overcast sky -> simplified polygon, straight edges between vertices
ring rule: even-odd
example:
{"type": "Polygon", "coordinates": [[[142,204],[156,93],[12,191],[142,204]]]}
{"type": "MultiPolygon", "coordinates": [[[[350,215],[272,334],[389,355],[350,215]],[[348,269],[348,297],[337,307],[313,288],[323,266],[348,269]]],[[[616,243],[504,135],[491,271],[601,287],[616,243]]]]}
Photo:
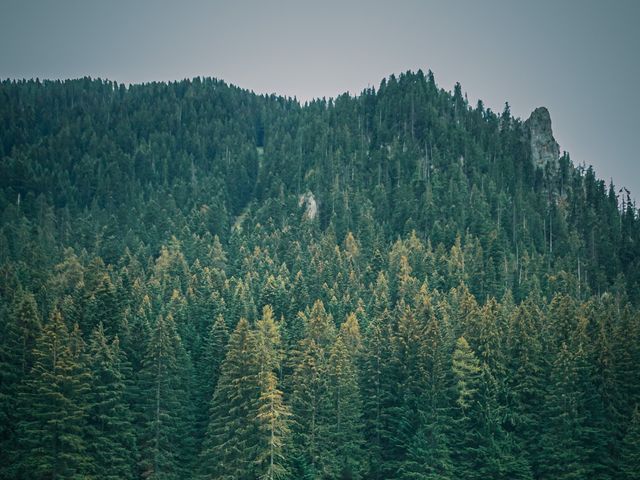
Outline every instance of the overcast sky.
{"type": "Polygon", "coordinates": [[[640,198],[640,166],[637,143],[640,134],[638,82],[640,78],[640,0],[543,0],[341,1],[327,0],[255,1],[69,0],[0,0],[0,78],[74,78],[87,75],[129,83],[211,76],[262,93],[278,93],[303,100],[349,92],[356,93],[368,86],[378,86],[382,77],[412,69],[433,70],[438,85],[450,91],[458,80],[474,105],[479,98],[498,113],[508,100],[513,114],[525,119],[536,106],[546,105],[551,113],[554,133],[563,150],[569,151],[574,164],[593,164],[599,177],[630,188],[635,198],[640,198]]]}

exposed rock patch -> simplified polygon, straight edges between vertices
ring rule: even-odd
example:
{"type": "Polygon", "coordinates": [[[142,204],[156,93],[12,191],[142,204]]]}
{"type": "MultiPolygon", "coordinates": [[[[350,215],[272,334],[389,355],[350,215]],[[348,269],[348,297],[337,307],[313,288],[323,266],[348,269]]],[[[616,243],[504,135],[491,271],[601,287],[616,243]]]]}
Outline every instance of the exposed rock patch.
{"type": "Polygon", "coordinates": [[[560,151],[558,144],[553,136],[550,114],[546,107],[537,107],[531,114],[524,124],[527,139],[530,145],[532,160],[535,166],[543,168],[549,163],[553,166],[557,168],[560,151]]]}
{"type": "Polygon", "coordinates": [[[318,209],[317,202],[312,192],[309,191],[303,195],[300,195],[299,200],[298,206],[300,207],[305,206],[305,212],[304,217],[310,220],[312,220],[316,217],[318,209]]]}

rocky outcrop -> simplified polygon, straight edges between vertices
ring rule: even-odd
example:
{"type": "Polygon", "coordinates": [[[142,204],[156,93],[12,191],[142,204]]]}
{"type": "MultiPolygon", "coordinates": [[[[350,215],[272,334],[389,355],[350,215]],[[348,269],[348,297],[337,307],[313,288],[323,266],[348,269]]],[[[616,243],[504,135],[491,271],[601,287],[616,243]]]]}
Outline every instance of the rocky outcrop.
{"type": "Polygon", "coordinates": [[[534,166],[544,168],[548,163],[557,168],[560,151],[558,144],[553,136],[549,111],[544,107],[538,107],[532,113],[529,118],[524,123],[526,139],[529,143],[531,151],[531,156],[534,166]]]}
{"type": "Polygon", "coordinates": [[[303,195],[300,195],[298,204],[301,208],[304,204],[305,210],[304,217],[310,220],[312,220],[316,217],[318,209],[318,205],[316,200],[312,192],[308,192],[303,195]]]}

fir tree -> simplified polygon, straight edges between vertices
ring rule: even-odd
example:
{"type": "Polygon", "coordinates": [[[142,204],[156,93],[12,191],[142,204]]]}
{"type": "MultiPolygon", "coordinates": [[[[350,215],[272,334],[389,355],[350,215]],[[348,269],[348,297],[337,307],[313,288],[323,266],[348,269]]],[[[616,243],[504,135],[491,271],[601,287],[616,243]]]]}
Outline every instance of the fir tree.
{"type": "Polygon", "coordinates": [[[407,450],[413,436],[419,427],[419,409],[424,387],[424,379],[421,362],[422,341],[424,334],[424,324],[417,318],[413,309],[401,301],[396,309],[397,323],[390,340],[392,344],[392,357],[388,374],[391,378],[391,403],[388,410],[390,425],[386,434],[389,435],[389,444],[385,452],[386,459],[385,464],[388,469],[386,476],[395,475],[406,458],[407,450]]]}
{"type": "Polygon", "coordinates": [[[282,391],[278,387],[278,374],[280,367],[282,353],[279,329],[273,318],[273,312],[270,305],[265,305],[262,317],[256,324],[255,339],[256,357],[258,368],[257,379],[260,391],[256,406],[255,419],[258,426],[259,437],[256,457],[258,478],[268,480],[284,478],[287,472],[284,451],[285,443],[290,434],[289,423],[290,412],[288,407],[284,404],[282,391]]]}
{"type": "Polygon", "coordinates": [[[177,333],[173,317],[169,314],[167,317],[159,316],[151,334],[143,364],[139,388],[143,389],[144,409],[144,422],[140,443],[140,468],[142,476],[151,480],[181,478],[183,469],[186,465],[181,464],[181,447],[186,439],[184,435],[186,427],[185,409],[188,400],[181,369],[178,363],[182,347],[180,338],[177,333]]]}
{"type": "Polygon", "coordinates": [[[226,353],[226,348],[229,336],[227,325],[222,315],[218,315],[211,327],[206,338],[202,356],[196,372],[198,382],[197,387],[198,403],[197,407],[198,415],[196,420],[198,433],[199,442],[202,443],[209,421],[209,407],[220,376],[221,365],[224,360],[226,353]]]}
{"type": "Polygon", "coordinates": [[[255,338],[246,319],[241,318],[229,339],[226,356],[221,368],[220,377],[211,403],[210,420],[200,458],[201,462],[201,472],[204,478],[256,478],[257,438],[257,425],[255,420],[256,404],[260,392],[257,378],[258,372],[255,347],[255,338]]]}
{"type": "Polygon", "coordinates": [[[506,426],[512,430],[517,444],[521,446],[523,453],[533,472],[537,474],[541,460],[541,436],[543,429],[543,406],[545,402],[547,381],[546,374],[548,370],[543,348],[543,327],[545,319],[542,312],[530,298],[516,308],[511,317],[507,335],[508,365],[506,384],[508,391],[507,395],[506,426]]]}
{"type": "Polygon", "coordinates": [[[117,337],[113,342],[109,343],[100,322],[92,334],[89,346],[89,367],[92,374],[91,387],[88,397],[89,406],[88,417],[88,451],[92,457],[95,476],[106,479],[133,479],[134,463],[136,456],[136,443],[128,405],[125,401],[125,393],[126,387],[121,369],[122,355],[117,337]]]}
{"type": "Polygon", "coordinates": [[[291,398],[290,403],[293,417],[292,439],[290,456],[293,470],[292,474],[302,478],[308,478],[331,474],[331,467],[328,438],[328,431],[334,420],[331,416],[328,403],[328,369],[329,349],[335,338],[335,327],[331,316],[327,314],[321,301],[316,301],[312,309],[302,316],[305,326],[305,335],[293,357],[293,371],[290,382],[291,398]]]}
{"type": "Polygon", "coordinates": [[[456,428],[453,424],[454,397],[453,377],[450,366],[450,344],[442,319],[437,316],[431,305],[427,292],[422,290],[421,315],[426,316],[426,324],[420,356],[425,379],[425,388],[419,407],[420,426],[411,440],[407,452],[407,457],[400,469],[402,479],[439,480],[452,479],[454,474],[452,455],[457,447],[452,438],[456,428]]]}
{"type": "Polygon", "coordinates": [[[392,350],[389,340],[391,333],[391,321],[389,312],[385,309],[380,315],[373,318],[365,335],[363,343],[363,365],[361,371],[361,376],[363,407],[364,433],[367,445],[369,476],[377,480],[384,478],[383,473],[386,469],[383,459],[390,441],[390,407],[393,401],[391,387],[394,379],[390,370],[392,350]]]}
{"type": "Polygon", "coordinates": [[[258,401],[256,418],[261,438],[256,459],[259,479],[274,480],[286,477],[288,471],[286,467],[285,448],[285,443],[290,434],[289,423],[290,412],[288,407],[284,404],[282,392],[278,389],[276,373],[270,371],[264,375],[261,384],[261,391],[258,401]]]}
{"type": "Polygon", "coordinates": [[[622,443],[619,469],[624,478],[628,480],[636,480],[640,479],[640,410],[637,406],[635,409],[622,443]]]}
{"type": "MultiPolygon", "coordinates": [[[[332,473],[331,478],[358,479],[365,467],[363,463],[362,406],[358,381],[358,373],[355,357],[357,351],[349,350],[343,336],[345,332],[353,331],[353,329],[345,329],[338,336],[332,348],[328,362],[328,374],[329,386],[327,394],[329,403],[329,415],[334,418],[327,437],[332,473]]],[[[349,340],[354,341],[353,337],[349,340]]]]}
{"type": "Polygon", "coordinates": [[[480,410],[479,397],[482,368],[475,354],[464,337],[460,337],[456,342],[455,348],[452,359],[452,369],[454,376],[457,396],[456,400],[455,429],[453,443],[456,447],[453,456],[455,467],[455,477],[472,480],[483,478],[479,471],[481,453],[479,449],[482,444],[481,433],[478,425],[480,410]]]}
{"type": "Polygon", "coordinates": [[[572,352],[567,344],[563,342],[555,360],[550,379],[551,383],[547,394],[546,405],[546,421],[544,426],[543,441],[543,448],[540,469],[540,478],[547,479],[571,479],[584,478],[589,468],[586,460],[587,454],[582,443],[582,439],[585,433],[584,400],[585,393],[579,389],[579,365],[581,352],[572,352]]]}
{"type": "Polygon", "coordinates": [[[0,342],[0,466],[0,478],[4,478],[3,472],[10,464],[16,448],[15,441],[16,414],[19,386],[32,368],[33,360],[32,351],[41,329],[40,318],[34,296],[19,288],[6,315],[6,320],[3,325],[0,342]]]}
{"type": "Polygon", "coordinates": [[[454,466],[451,460],[451,452],[448,436],[446,432],[446,419],[442,418],[433,419],[422,415],[420,427],[413,437],[407,451],[407,456],[400,468],[398,477],[404,480],[453,480],[454,476],[454,466]]]}
{"type": "Polygon", "coordinates": [[[86,368],[82,341],[77,328],[70,334],[59,312],[55,311],[36,342],[33,353],[34,363],[20,394],[20,421],[18,427],[22,456],[15,472],[15,478],[45,479],[49,478],[78,479],[89,477],[92,468],[91,460],[86,449],[86,422],[88,407],[88,393],[91,378],[86,368]]]}

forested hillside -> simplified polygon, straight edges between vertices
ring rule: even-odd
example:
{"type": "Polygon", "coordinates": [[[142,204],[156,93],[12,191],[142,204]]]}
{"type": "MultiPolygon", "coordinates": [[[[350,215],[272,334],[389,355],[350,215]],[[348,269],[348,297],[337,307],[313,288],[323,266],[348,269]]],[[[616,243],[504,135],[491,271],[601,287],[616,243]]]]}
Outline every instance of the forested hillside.
{"type": "Polygon", "coordinates": [[[630,195],[599,179],[593,169],[574,165],[567,153],[542,163],[533,144],[532,122],[469,103],[458,84],[451,93],[437,87],[432,74],[419,72],[385,78],[378,88],[302,105],[294,99],[259,95],[210,78],[126,86],[99,80],[0,82],[0,479],[323,479],[483,480],[640,479],[640,218],[630,195]]]}

